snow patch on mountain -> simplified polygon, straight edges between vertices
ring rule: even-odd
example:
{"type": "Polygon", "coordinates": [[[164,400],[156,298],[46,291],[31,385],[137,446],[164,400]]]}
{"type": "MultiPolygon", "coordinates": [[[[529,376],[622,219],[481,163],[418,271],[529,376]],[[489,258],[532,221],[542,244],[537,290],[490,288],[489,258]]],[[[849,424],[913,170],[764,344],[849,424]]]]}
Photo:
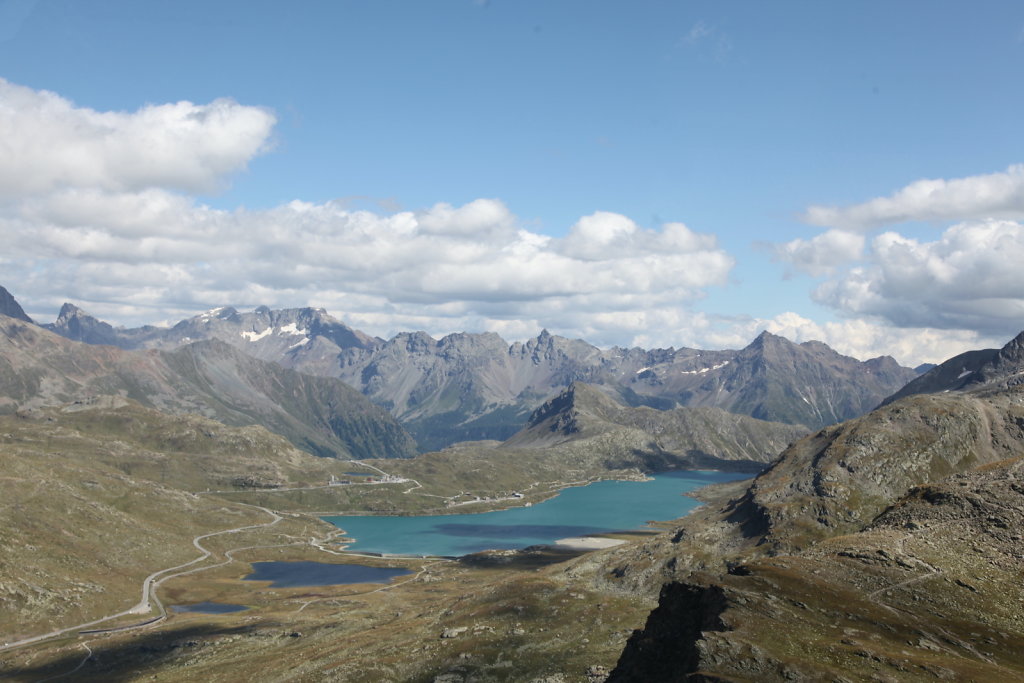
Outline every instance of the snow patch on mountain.
{"type": "Polygon", "coordinates": [[[704,368],[698,370],[686,371],[681,371],[681,374],[690,375],[700,374],[704,374],[708,372],[720,369],[728,365],[730,361],[725,361],[710,367],[704,368]]]}
{"type": "Polygon", "coordinates": [[[269,327],[261,332],[249,331],[243,331],[239,334],[246,339],[251,342],[255,342],[269,335],[273,332],[273,329],[269,327]]]}

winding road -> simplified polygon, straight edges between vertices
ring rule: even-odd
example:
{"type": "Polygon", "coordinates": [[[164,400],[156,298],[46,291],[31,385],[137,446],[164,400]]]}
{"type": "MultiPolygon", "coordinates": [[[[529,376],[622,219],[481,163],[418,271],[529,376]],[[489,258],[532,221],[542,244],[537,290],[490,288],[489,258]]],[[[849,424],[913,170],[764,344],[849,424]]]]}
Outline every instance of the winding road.
{"type": "Polygon", "coordinates": [[[281,521],[283,517],[270,509],[253,505],[247,505],[269,514],[273,519],[267,523],[250,525],[199,535],[193,538],[192,544],[201,552],[200,556],[188,562],[152,573],[143,580],[141,601],[129,609],[88,622],[60,629],[47,633],[0,645],[1,652],[52,639],[74,632],[85,632],[90,634],[129,630],[145,627],[163,620],[166,616],[166,611],[155,590],[165,581],[175,577],[223,565],[232,561],[231,554],[244,548],[236,548],[226,553],[227,560],[220,564],[183,571],[179,571],[208,559],[213,553],[201,545],[200,541],[216,536],[237,533],[253,529],[270,527],[281,521]],[[131,615],[145,614],[151,612],[154,604],[159,613],[154,617],[139,623],[105,629],[90,629],[90,627],[131,615]]]}

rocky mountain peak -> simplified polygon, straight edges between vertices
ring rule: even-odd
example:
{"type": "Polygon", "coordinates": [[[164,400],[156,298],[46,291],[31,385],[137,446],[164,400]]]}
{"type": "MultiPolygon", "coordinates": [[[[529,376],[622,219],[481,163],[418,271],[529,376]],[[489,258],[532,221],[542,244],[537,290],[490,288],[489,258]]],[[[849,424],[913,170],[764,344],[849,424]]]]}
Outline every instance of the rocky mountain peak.
{"type": "Polygon", "coordinates": [[[579,434],[588,427],[597,425],[621,407],[614,400],[592,385],[574,380],[568,387],[536,409],[530,417],[524,430],[509,442],[519,445],[532,442],[554,443],[579,434]]]}
{"type": "Polygon", "coordinates": [[[83,310],[71,303],[65,302],[62,306],[58,314],[58,321],[65,320],[75,317],[80,317],[89,316],[83,310]]]}
{"type": "Polygon", "coordinates": [[[760,333],[748,346],[747,348],[763,348],[781,344],[791,344],[788,339],[774,334],[766,330],[760,333]]]}
{"type": "Polygon", "coordinates": [[[897,372],[901,367],[897,361],[892,356],[880,356],[863,362],[872,372],[897,372]]]}
{"type": "Polygon", "coordinates": [[[33,322],[13,296],[4,288],[0,285],[0,314],[13,318],[27,322],[33,322]]]}
{"type": "Polygon", "coordinates": [[[584,382],[574,381],[565,389],[557,395],[546,402],[531,415],[528,425],[539,424],[556,413],[588,407],[603,408],[616,407],[616,402],[594,386],[584,382]]]}
{"type": "Polygon", "coordinates": [[[71,303],[64,302],[54,323],[42,326],[66,338],[91,344],[117,345],[118,339],[118,333],[112,326],[92,316],[82,309],[71,303]]]}
{"type": "Polygon", "coordinates": [[[1024,330],[1007,343],[998,353],[993,362],[993,366],[1002,368],[1015,370],[1024,364],[1024,330]]]}
{"type": "MultiPolygon", "coordinates": [[[[739,354],[749,356],[774,357],[785,354],[791,354],[798,349],[804,348],[783,337],[771,333],[767,331],[763,331],[746,347],[739,354]]],[[[812,349],[804,349],[805,351],[813,353],[812,349]]]]}
{"type": "Polygon", "coordinates": [[[437,341],[427,333],[422,331],[415,332],[405,332],[397,334],[392,340],[389,346],[396,348],[404,347],[405,351],[412,353],[425,353],[432,349],[437,345],[437,341]]]}
{"type": "Polygon", "coordinates": [[[535,338],[527,340],[525,347],[532,351],[553,349],[557,346],[559,341],[565,341],[564,338],[551,334],[545,327],[535,338]]]}

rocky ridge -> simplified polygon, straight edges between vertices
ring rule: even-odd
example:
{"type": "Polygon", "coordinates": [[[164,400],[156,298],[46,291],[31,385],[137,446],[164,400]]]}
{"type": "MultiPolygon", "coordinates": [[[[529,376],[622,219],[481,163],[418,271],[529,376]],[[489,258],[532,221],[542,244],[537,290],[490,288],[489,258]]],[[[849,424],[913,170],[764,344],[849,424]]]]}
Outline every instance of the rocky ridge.
{"type": "Polygon", "coordinates": [[[1024,564],[1019,530],[1024,522],[1024,466],[1020,459],[950,477],[941,483],[915,487],[860,532],[831,538],[799,554],[751,559],[720,574],[696,574],[666,585],[644,628],[633,635],[608,681],[743,680],[879,680],[1016,680],[1024,676],[1024,620],[1019,609],[1024,596],[1019,580],[1024,564]]]}
{"type": "Polygon", "coordinates": [[[969,390],[995,386],[1009,386],[1024,382],[1024,332],[1001,348],[970,351],[954,357],[932,368],[883,401],[883,405],[907,396],[918,394],[969,390]]]}
{"type": "Polygon", "coordinates": [[[414,435],[422,450],[433,450],[461,441],[508,438],[521,429],[533,410],[577,380],[602,386],[626,405],[661,408],[709,406],[764,420],[817,428],[864,414],[917,375],[886,356],[863,362],[839,354],[820,342],[796,344],[766,331],[744,349],[715,351],[692,349],[602,349],[543,331],[534,339],[510,344],[494,333],[457,333],[436,339],[422,332],[406,332],[384,341],[350,328],[318,308],[277,310],[261,307],[247,314],[225,306],[182,321],[170,328],[113,328],[67,303],[57,321],[47,327],[58,334],[89,343],[111,344],[128,349],[172,349],[200,340],[217,339],[258,358],[313,375],[339,378],[388,410],[414,435]]]}
{"type": "Polygon", "coordinates": [[[643,407],[624,406],[595,386],[575,381],[570,387],[535,411],[525,428],[503,443],[501,448],[545,448],[601,452],[610,468],[637,466],[649,471],[682,468],[707,468],[758,472],[774,459],[781,450],[807,432],[799,426],[768,422],[710,407],[680,408],[664,411],[643,407]]]}

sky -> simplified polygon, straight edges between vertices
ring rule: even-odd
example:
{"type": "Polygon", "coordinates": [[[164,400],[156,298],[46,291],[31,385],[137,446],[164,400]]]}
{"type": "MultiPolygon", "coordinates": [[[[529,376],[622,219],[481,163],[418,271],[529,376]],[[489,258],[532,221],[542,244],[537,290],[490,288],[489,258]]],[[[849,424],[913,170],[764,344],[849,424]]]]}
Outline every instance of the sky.
{"type": "Polygon", "coordinates": [[[1018,1],[702,2],[570,0],[271,1],[0,0],[0,281],[37,321],[50,322],[66,300],[115,325],[169,324],[217,306],[321,307],[356,329],[386,338],[402,330],[496,332],[511,342],[548,331],[603,346],[741,348],[764,329],[798,342],[819,340],[860,359],[889,354],[906,365],[939,361],[968,349],[1000,346],[1024,329],[1024,8],[1018,1]]]}

